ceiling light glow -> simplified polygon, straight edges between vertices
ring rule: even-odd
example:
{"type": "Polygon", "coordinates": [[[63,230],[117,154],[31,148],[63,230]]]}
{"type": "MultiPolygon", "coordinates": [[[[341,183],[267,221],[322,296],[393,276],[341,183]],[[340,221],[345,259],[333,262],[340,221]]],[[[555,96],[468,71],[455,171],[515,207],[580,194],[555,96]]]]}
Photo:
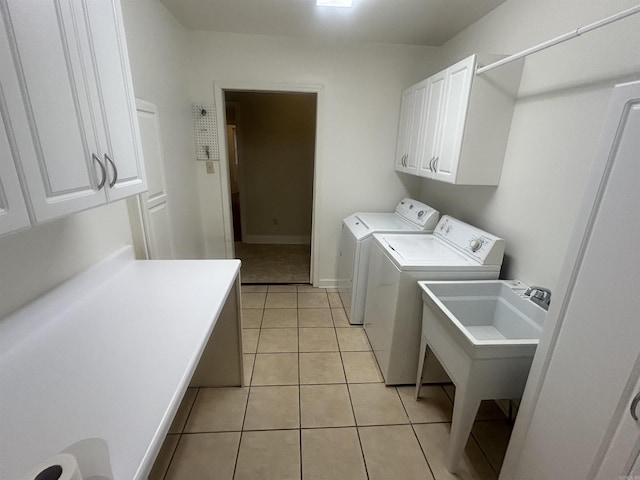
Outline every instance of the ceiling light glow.
{"type": "Polygon", "coordinates": [[[316,0],[316,5],[319,6],[342,7],[351,7],[353,2],[353,0],[316,0]]]}

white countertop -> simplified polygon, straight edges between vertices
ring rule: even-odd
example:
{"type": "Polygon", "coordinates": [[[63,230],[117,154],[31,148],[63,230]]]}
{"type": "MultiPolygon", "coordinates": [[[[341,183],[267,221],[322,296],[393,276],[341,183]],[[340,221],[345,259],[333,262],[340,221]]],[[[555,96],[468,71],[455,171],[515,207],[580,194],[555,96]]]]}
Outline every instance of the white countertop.
{"type": "Polygon", "coordinates": [[[240,261],[233,260],[134,261],[130,249],[125,249],[66,283],[14,314],[0,321],[0,480],[14,480],[41,462],[80,440],[95,437],[107,440],[114,477],[119,480],[144,478],[161,445],[220,312],[239,272],[240,261]]]}

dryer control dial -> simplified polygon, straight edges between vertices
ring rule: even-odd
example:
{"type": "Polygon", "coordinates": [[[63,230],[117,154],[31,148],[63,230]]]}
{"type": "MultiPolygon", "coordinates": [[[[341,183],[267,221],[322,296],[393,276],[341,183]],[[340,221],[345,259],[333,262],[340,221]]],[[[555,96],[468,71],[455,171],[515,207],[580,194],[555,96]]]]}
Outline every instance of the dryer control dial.
{"type": "Polygon", "coordinates": [[[482,239],[472,239],[470,242],[469,246],[472,252],[476,252],[482,247],[484,242],[483,241],[482,239]]]}

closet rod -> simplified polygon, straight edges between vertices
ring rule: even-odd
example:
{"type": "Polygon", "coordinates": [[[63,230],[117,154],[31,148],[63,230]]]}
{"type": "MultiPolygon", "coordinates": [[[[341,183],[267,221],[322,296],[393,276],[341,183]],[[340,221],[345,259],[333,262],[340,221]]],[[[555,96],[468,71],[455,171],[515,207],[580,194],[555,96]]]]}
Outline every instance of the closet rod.
{"type": "Polygon", "coordinates": [[[476,76],[488,71],[545,49],[574,38],[588,32],[630,16],[635,14],[640,13],[640,5],[636,6],[595,22],[586,26],[578,28],[574,30],[542,43],[485,66],[479,67],[476,71],[476,76]]]}

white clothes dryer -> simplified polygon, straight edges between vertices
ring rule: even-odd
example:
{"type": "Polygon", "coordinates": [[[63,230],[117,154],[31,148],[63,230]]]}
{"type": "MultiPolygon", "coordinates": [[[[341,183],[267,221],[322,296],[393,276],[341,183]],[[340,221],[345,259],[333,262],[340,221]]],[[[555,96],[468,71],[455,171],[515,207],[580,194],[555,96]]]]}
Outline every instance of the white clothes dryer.
{"type": "MultiPolygon", "coordinates": [[[[417,282],[423,280],[469,280],[498,279],[505,247],[504,240],[446,215],[440,219],[433,234],[412,235],[400,234],[375,234],[371,252],[365,310],[364,327],[386,384],[415,384],[421,334],[422,301],[420,289],[417,282]]],[[[450,381],[434,355],[428,355],[422,382],[437,383],[450,381]]]]}
{"type": "Polygon", "coordinates": [[[390,232],[401,233],[431,233],[438,222],[439,212],[423,203],[406,198],[399,202],[393,213],[354,213],[343,220],[340,245],[338,272],[338,291],[350,324],[362,324],[364,319],[369,259],[370,252],[374,233],[390,232]]]}

